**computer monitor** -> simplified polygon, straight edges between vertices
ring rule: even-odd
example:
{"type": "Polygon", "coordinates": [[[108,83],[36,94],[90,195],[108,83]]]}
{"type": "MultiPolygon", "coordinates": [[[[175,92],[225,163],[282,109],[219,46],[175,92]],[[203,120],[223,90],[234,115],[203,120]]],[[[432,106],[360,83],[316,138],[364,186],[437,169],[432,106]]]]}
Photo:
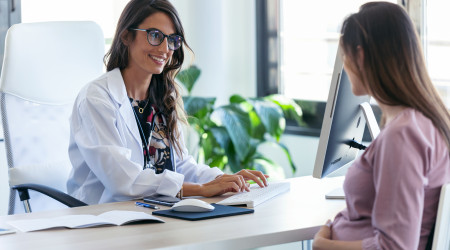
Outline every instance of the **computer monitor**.
{"type": "Polygon", "coordinates": [[[360,149],[355,146],[354,142],[361,143],[367,120],[369,131],[374,139],[379,132],[379,128],[369,103],[371,97],[367,96],[356,96],[352,93],[351,84],[343,66],[339,50],[335,62],[334,70],[325,111],[313,173],[313,177],[318,178],[322,178],[354,161],[357,156],[360,149]]]}

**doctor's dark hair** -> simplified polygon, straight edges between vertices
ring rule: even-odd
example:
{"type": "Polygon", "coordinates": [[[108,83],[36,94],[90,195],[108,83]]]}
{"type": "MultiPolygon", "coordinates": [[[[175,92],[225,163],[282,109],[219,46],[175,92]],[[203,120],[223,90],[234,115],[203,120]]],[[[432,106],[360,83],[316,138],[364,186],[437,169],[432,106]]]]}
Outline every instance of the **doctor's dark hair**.
{"type": "MultiPolygon", "coordinates": [[[[131,0],[124,9],[119,19],[110,50],[105,54],[104,61],[108,72],[116,68],[125,69],[129,63],[129,55],[127,45],[123,42],[127,37],[134,40],[136,36],[136,31],[129,31],[129,29],[137,27],[148,17],[155,13],[162,12],[169,16],[174,25],[176,33],[184,38],[184,30],[177,12],[173,5],[168,0],[131,0]]],[[[178,154],[181,155],[180,133],[178,125],[178,121],[186,123],[186,115],[183,107],[183,103],[178,85],[174,80],[177,73],[179,72],[184,60],[184,47],[190,51],[192,51],[184,40],[182,46],[174,52],[171,58],[164,68],[162,74],[153,74],[149,90],[149,97],[156,105],[166,118],[169,132],[168,136],[170,141],[175,147],[178,154]]]]}
{"type": "MultiPolygon", "coordinates": [[[[361,81],[365,88],[377,101],[386,105],[410,107],[419,111],[432,121],[442,135],[450,149],[450,115],[432,82],[425,65],[425,61],[419,39],[413,23],[405,10],[399,5],[386,2],[370,2],[361,6],[359,12],[351,15],[345,19],[341,31],[340,45],[345,56],[345,60],[349,62],[349,68],[361,81]],[[352,62],[358,62],[358,54],[361,50],[363,55],[361,65],[352,62]]],[[[386,120],[383,116],[382,123],[386,120]]]]}

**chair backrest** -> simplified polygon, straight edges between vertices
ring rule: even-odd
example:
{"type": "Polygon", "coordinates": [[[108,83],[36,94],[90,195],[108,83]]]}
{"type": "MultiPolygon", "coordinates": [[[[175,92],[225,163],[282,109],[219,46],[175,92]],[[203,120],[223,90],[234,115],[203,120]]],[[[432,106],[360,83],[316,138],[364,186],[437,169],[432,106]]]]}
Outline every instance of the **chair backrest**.
{"type": "MultiPolygon", "coordinates": [[[[79,91],[85,84],[101,75],[103,71],[104,39],[102,30],[96,23],[89,21],[24,23],[14,25],[9,29],[6,37],[4,58],[0,84],[0,102],[8,165],[10,186],[25,183],[31,183],[42,184],[53,187],[62,191],[66,192],[66,183],[71,167],[68,155],[68,147],[70,134],[69,127],[69,118],[71,114],[73,103],[79,91]]],[[[52,209],[64,206],[49,198],[34,192],[30,192],[33,211],[52,209]]],[[[9,214],[24,212],[15,191],[10,190],[9,214]]]]}
{"type": "Polygon", "coordinates": [[[440,196],[437,216],[434,234],[433,241],[432,250],[439,250],[443,249],[450,250],[450,182],[442,187],[440,196]]]}

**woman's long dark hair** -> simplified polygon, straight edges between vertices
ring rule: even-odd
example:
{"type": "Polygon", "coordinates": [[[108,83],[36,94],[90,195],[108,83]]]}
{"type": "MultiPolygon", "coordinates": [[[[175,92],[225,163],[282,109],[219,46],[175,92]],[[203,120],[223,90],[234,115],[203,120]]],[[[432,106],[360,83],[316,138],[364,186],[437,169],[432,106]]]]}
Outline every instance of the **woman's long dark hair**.
{"type": "MultiPolygon", "coordinates": [[[[108,72],[116,68],[124,69],[129,65],[129,59],[128,48],[123,42],[124,36],[128,35],[134,40],[136,36],[135,31],[129,31],[130,28],[138,27],[146,18],[155,13],[162,12],[166,14],[171,18],[178,35],[184,37],[184,30],[177,12],[172,4],[166,0],[131,0],[126,6],[119,19],[117,27],[111,47],[104,57],[104,62],[108,72]]],[[[178,85],[174,80],[182,65],[184,60],[184,47],[191,51],[184,38],[183,45],[179,49],[175,50],[171,58],[164,68],[161,74],[154,74],[149,89],[149,97],[163,114],[167,120],[167,127],[170,132],[168,135],[170,141],[175,147],[181,157],[181,152],[180,131],[178,125],[178,121],[186,123],[185,113],[181,96],[178,85]]]]}
{"type": "Polygon", "coordinates": [[[362,5],[359,12],[351,15],[344,21],[341,33],[340,46],[342,47],[347,60],[357,62],[358,54],[358,48],[362,49],[364,55],[363,60],[363,71],[354,64],[349,68],[358,75],[366,89],[378,102],[388,105],[410,107],[419,111],[432,121],[442,135],[450,149],[450,114],[434,86],[427,71],[423,54],[417,33],[411,20],[406,12],[401,6],[386,2],[373,2],[362,5]]]}

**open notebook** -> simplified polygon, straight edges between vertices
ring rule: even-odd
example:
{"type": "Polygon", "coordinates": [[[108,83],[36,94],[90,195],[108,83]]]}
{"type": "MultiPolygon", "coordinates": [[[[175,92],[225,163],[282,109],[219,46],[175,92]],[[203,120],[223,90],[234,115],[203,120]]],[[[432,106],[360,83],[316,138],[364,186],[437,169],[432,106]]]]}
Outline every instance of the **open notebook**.
{"type": "Polygon", "coordinates": [[[73,229],[78,228],[83,228],[107,225],[114,225],[118,226],[128,224],[135,222],[142,222],[146,221],[151,222],[165,222],[161,219],[143,212],[129,211],[115,210],[103,213],[97,216],[93,215],[70,215],[50,218],[23,220],[18,220],[7,222],[12,226],[23,232],[27,232],[55,228],[69,228],[73,229]]]}

